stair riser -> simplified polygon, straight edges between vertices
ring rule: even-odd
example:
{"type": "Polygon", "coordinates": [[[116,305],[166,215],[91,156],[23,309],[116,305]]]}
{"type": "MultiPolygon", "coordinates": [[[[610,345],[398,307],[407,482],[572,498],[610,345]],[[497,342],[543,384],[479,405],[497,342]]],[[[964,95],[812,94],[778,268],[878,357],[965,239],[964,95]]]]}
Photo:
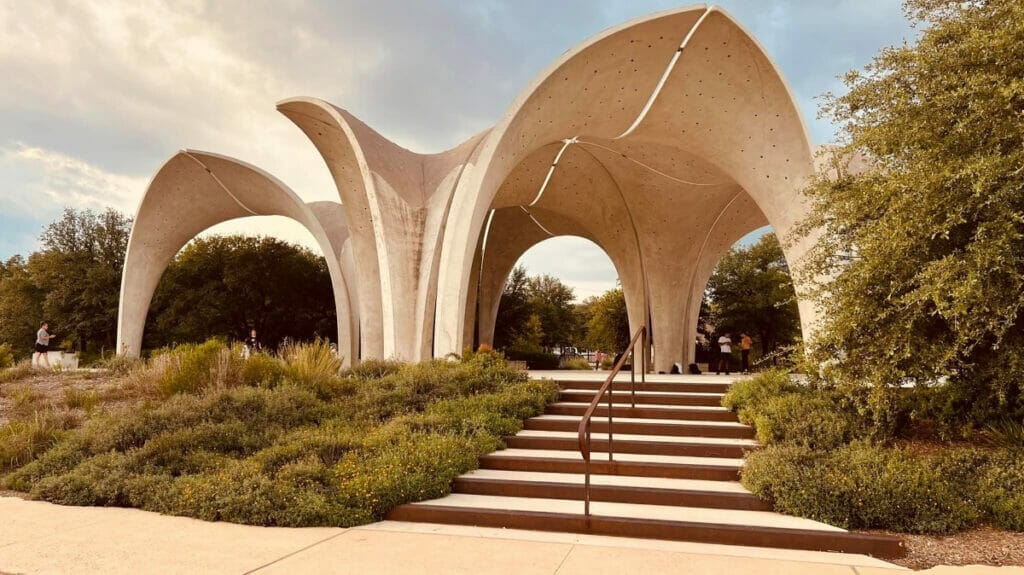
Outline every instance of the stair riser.
{"type": "MultiPolygon", "coordinates": [[[[719,393],[724,395],[732,384],[704,383],[690,383],[642,382],[636,381],[634,391],[661,392],[719,393]]],[[[559,381],[555,383],[562,389],[577,389],[596,390],[600,388],[604,382],[598,381],[574,382],[570,381],[559,381]]],[[[629,382],[615,381],[614,388],[618,391],[628,391],[632,388],[629,382]]]]}
{"type": "MultiPolygon", "coordinates": [[[[619,486],[591,485],[591,501],[596,501],[740,510],[770,511],[772,506],[752,495],[744,493],[725,493],[619,486]]],[[[544,482],[506,481],[493,479],[463,478],[455,479],[453,492],[467,494],[575,500],[583,501],[585,487],[581,484],[571,484],[544,482]]]]}
{"type": "Polygon", "coordinates": [[[906,554],[901,541],[892,537],[836,532],[761,527],[592,516],[491,509],[475,509],[427,505],[402,505],[386,515],[388,520],[467,525],[486,527],[579,533],[697,542],[704,543],[867,554],[884,558],[897,558],[906,554]]]}
{"type": "MultiPolygon", "coordinates": [[[[618,422],[613,420],[612,427],[613,434],[655,435],[684,437],[735,438],[751,439],[755,436],[753,429],[746,427],[732,427],[691,425],[664,423],[650,423],[618,422]]],[[[556,431],[578,431],[580,421],[570,420],[530,419],[525,422],[524,429],[533,430],[556,431]]],[[[595,433],[605,433],[608,429],[607,417],[591,419],[591,430],[595,433]]]]}
{"type": "MultiPolygon", "coordinates": [[[[706,480],[715,481],[737,481],[739,477],[739,468],[726,466],[708,466],[612,461],[591,459],[591,474],[647,477],[706,480]]],[[[584,473],[585,467],[583,460],[569,460],[520,457],[496,457],[484,456],[479,459],[481,469],[562,473],[584,473]]]]}
{"type": "MultiPolygon", "coordinates": [[[[681,394],[648,394],[646,395],[637,395],[634,400],[637,406],[648,404],[692,406],[721,406],[721,398],[713,396],[706,397],[694,396],[689,396],[681,394]]],[[[560,401],[575,403],[591,403],[594,397],[594,393],[582,392],[567,392],[563,391],[560,395],[560,401]]],[[[632,401],[630,394],[624,394],[616,392],[613,397],[613,406],[630,406],[632,401]]],[[[607,395],[602,400],[603,404],[607,405],[607,395]]]]}
{"type": "MultiPolygon", "coordinates": [[[[717,411],[674,409],[663,409],[638,406],[634,408],[626,406],[622,407],[615,405],[612,411],[613,417],[621,417],[655,419],[699,421],[738,422],[738,419],[734,413],[727,411],[717,411]]],[[[569,406],[549,405],[545,413],[555,415],[582,416],[586,410],[587,406],[569,406]]],[[[602,405],[595,412],[595,417],[607,417],[608,410],[606,406],[602,405]]]]}
{"type": "MultiPolygon", "coordinates": [[[[753,451],[752,447],[727,445],[711,445],[682,443],[617,440],[613,439],[613,450],[617,453],[727,458],[740,458],[748,451],[753,451]]],[[[505,438],[506,445],[511,448],[524,449],[540,449],[574,451],[580,449],[576,438],[515,436],[505,438]]],[[[593,439],[591,443],[591,450],[594,454],[593,459],[599,459],[607,455],[597,455],[598,451],[607,453],[608,441],[593,439]]]]}

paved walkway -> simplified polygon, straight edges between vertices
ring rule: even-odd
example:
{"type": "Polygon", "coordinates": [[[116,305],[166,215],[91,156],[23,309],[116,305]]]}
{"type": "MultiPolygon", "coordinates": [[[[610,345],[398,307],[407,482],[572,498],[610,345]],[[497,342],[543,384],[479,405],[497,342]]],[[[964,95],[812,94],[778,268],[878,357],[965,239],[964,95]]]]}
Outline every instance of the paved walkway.
{"type": "MultiPolygon", "coordinates": [[[[896,575],[897,567],[869,557],[579,535],[387,522],[350,529],[324,528],[287,529],[253,527],[167,516],[131,509],[67,507],[0,496],[0,574],[65,574],[88,573],[118,574],[163,573],[272,574],[321,573],[343,574],[460,573],[479,575],[491,573],[543,574],[548,575],[647,573],[793,574],[896,575]]],[[[927,573],[959,574],[997,572],[994,568],[959,568],[941,567],[927,573]]],[[[1000,568],[997,573],[1024,573],[1024,569],[1000,568]]]]}

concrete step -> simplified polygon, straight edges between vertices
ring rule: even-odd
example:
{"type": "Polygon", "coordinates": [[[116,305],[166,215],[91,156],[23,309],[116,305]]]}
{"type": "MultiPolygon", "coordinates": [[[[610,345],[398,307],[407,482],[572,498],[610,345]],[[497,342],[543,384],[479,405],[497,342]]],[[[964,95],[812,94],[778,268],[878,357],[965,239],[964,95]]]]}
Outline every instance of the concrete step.
{"type": "MultiPolygon", "coordinates": [[[[613,391],[612,396],[613,406],[630,406],[634,399],[637,406],[655,404],[661,405],[688,406],[699,406],[720,407],[722,395],[707,393],[671,393],[637,392],[634,397],[629,392],[613,391]]],[[[575,389],[567,389],[560,392],[559,400],[563,402],[585,403],[590,404],[595,395],[595,390],[575,389]]],[[[602,399],[602,403],[607,403],[607,395],[602,399]]]]}
{"type": "MultiPolygon", "coordinates": [[[[616,453],[614,461],[608,461],[606,454],[592,458],[591,465],[592,478],[602,475],[660,478],[691,479],[728,482],[737,481],[743,460],[736,459],[616,453]]],[[[507,449],[483,456],[479,459],[481,468],[486,469],[562,473],[583,473],[585,468],[581,454],[577,451],[507,449]]]]}
{"type": "MultiPolygon", "coordinates": [[[[737,417],[734,413],[722,407],[706,406],[680,406],[639,404],[634,408],[627,404],[623,405],[617,404],[613,405],[612,413],[613,417],[629,417],[653,419],[703,421],[719,421],[738,422],[737,417]]],[[[546,413],[554,415],[562,415],[583,416],[590,403],[556,402],[547,407],[546,413]]],[[[608,409],[606,404],[602,403],[595,412],[595,417],[607,417],[608,409]]]]}
{"type": "MultiPolygon", "coordinates": [[[[612,447],[613,453],[728,458],[740,458],[747,452],[757,448],[756,442],[742,439],[660,436],[623,434],[613,436],[612,447]]],[[[527,449],[579,450],[577,433],[524,430],[515,436],[504,438],[507,447],[527,449]]],[[[591,452],[608,452],[608,436],[604,433],[591,433],[591,452]]]]}
{"type": "Polygon", "coordinates": [[[861,553],[882,557],[895,557],[904,554],[902,543],[898,538],[872,535],[853,534],[819,522],[762,511],[720,509],[592,501],[590,517],[583,516],[583,504],[576,500],[457,494],[440,499],[400,506],[390,513],[386,519],[396,520],[598,534],[768,547],[861,553]]]}
{"type": "MultiPolygon", "coordinates": [[[[677,421],[669,422],[639,418],[613,418],[611,429],[614,434],[636,434],[656,436],[678,436],[736,438],[754,438],[754,431],[751,427],[733,422],[719,422],[677,421]]],[[[524,429],[568,432],[577,431],[581,421],[581,417],[554,415],[548,414],[527,420],[524,425],[524,429]]],[[[608,416],[591,419],[591,432],[608,432],[608,416]]]]}
{"type": "MultiPolygon", "coordinates": [[[[685,382],[639,382],[639,376],[634,384],[636,391],[671,393],[679,392],[724,394],[732,384],[724,382],[703,382],[699,383],[685,382]]],[[[603,385],[604,381],[587,381],[557,380],[556,384],[562,389],[576,389],[597,390],[603,385]]],[[[627,391],[631,390],[631,384],[628,380],[624,381],[618,379],[613,384],[614,390],[627,391]]]]}
{"type": "MultiPolygon", "coordinates": [[[[693,507],[770,511],[771,506],[745,490],[736,482],[698,481],[679,479],[593,475],[591,479],[591,500],[612,502],[693,507]]],[[[487,470],[477,470],[456,479],[453,485],[453,492],[469,494],[584,500],[584,475],[580,473],[574,474],[487,470]]]]}

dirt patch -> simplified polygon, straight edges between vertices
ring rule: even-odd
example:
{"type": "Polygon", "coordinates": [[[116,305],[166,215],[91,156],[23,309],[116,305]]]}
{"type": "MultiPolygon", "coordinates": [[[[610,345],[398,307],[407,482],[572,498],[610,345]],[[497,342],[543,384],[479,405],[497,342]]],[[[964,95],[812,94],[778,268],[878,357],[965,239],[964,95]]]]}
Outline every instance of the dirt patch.
{"type": "Polygon", "coordinates": [[[984,527],[948,536],[909,535],[882,531],[867,531],[870,533],[892,535],[903,539],[907,548],[907,557],[889,561],[916,570],[926,569],[940,565],[964,566],[969,565],[1012,566],[1024,566],[1024,533],[1009,532],[984,527]]]}

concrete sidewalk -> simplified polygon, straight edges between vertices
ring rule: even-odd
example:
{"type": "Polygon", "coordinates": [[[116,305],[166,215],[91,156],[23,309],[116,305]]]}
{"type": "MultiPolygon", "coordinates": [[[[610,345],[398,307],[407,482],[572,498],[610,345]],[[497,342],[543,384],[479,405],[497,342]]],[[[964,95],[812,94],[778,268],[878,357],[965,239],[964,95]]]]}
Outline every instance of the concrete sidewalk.
{"type": "MultiPolygon", "coordinates": [[[[383,522],[352,529],[328,528],[261,528],[167,516],[132,509],[67,507],[0,496],[0,574],[47,574],[102,573],[106,574],[175,573],[262,574],[329,573],[336,574],[465,573],[474,575],[492,573],[587,575],[635,573],[823,574],[895,575],[898,567],[864,556],[735,547],[567,534],[389,522],[383,522]]],[[[987,573],[996,569],[939,567],[928,573],[987,573]]],[[[997,573],[1024,573],[1024,569],[1000,568],[997,573]]]]}

